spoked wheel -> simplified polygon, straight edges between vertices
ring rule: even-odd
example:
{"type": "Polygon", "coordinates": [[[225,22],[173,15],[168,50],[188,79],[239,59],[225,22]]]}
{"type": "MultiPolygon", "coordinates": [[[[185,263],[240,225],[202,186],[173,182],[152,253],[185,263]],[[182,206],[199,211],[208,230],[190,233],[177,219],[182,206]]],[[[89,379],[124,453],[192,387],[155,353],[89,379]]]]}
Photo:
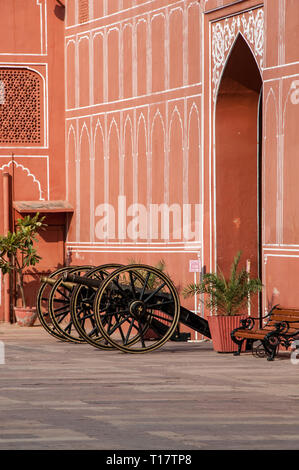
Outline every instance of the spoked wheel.
{"type": "Polygon", "coordinates": [[[171,280],[161,271],[151,266],[135,264],[117,269],[104,280],[102,286],[97,292],[95,297],[94,308],[95,319],[101,334],[114,347],[124,352],[135,353],[142,353],[151,351],[160,347],[174,334],[179,320],[180,306],[178,294],[171,280]]]}
{"type": "MultiPolygon", "coordinates": [[[[76,329],[71,316],[71,296],[73,291],[76,287],[76,284],[64,281],[64,277],[60,277],[54,284],[49,297],[49,313],[54,327],[65,340],[76,343],[85,343],[85,339],[82,338],[76,329]]],[[[95,267],[93,266],[80,266],[69,270],[67,274],[74,274],[78,276],[87,275],[85,274],[95,267]]]]}
{"type": "Polygon", "coordinates": [[[38,318],[41,324],[47,332],[56,338],[62,340],[66,341],[66,339],[59,331],[55,326],[52,321],[50,316],[49,303],[49,299],[52,288],[56,281],[60,278],[68,271],[75,268],[67,266],[59,269],[49,275],[44,277],[41,285],[38,292],[37,299],[37,310],[38,318]]]}
{"type": "MultiPolygon", "coordinates": [[[[93,308],[94,299],[98,288],[84,285],[77,285],[74,289],[71,298],[71,316],[76,329],[81,337],[85,339],[85,341],[100,349],[109,349],[114,348],[101,334],[95,320],[93,308]]],[[[89,271],[84,277],[91,279],[97,279],[102,283],[107,276],[117,269],[124,265],[119,264],[106,264],[97,267],[89,271]]]]}
{"type": "Polygon", "coordinates": [[[258,358],[265,358],[267,354],[266,355],[266,351],[264,345],[262,341],[259,340],[255,342],[252,347],[252,352],[253,356],[257,357],[258,358]]]}

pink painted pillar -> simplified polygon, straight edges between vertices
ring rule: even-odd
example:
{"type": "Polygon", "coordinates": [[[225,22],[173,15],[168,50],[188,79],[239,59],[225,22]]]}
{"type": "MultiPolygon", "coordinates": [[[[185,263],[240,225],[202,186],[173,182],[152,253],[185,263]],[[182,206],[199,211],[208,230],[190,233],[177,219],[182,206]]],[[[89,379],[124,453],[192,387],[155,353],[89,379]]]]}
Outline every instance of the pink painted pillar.
{"type": "MultiPolygon", "coordinates": [[[[3,207],[4,229],[4,235],[7,235],[10,227],[10,174],[6,172],[3,175],[3,207]]],[[[10,279],[9,275],[5,275],[3,284],[4,288],[4,322],[10,322],[10,279]]]]}

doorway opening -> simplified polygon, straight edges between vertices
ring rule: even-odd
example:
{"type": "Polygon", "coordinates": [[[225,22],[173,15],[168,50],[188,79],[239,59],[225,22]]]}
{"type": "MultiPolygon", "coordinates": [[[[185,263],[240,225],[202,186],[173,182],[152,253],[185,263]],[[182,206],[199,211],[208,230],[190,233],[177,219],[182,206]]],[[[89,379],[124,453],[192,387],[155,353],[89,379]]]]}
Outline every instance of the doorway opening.
{"type": "MultiPolygon", "coordinates": [[[[216,248],[217,266],[225,275],[229,275],[232,262],[238,251],[242,252],[241,265],[250,260],[250,277],[261,277],[261,272],[262,190],[261,160],[262,150],[262,78],[254,56],[243,36],[239,34],[229,55],[219,86],[217,98],[215,118],[216,166],[216,248]]],[[[252,308],[258,313],[261,298],[252,304],[252,308]]]]}

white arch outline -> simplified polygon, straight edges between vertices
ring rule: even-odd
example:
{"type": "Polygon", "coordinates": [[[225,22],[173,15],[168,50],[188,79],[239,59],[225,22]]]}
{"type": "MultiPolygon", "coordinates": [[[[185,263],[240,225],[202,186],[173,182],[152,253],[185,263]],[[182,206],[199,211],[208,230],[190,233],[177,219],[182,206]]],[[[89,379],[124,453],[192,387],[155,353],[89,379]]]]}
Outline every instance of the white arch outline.
{"type": "Polygon", "coordinates": [[[96,152],[95,154],[96,148],[96,141],[99,130],[100,128],[100,135],[102,136],[103,148],[103,159],[105,158],[105,154],[104,150],[105,146],[105,142],[104,131],[101,123],[99,118],[98,117],[94,132],[93,145],[93,158],[95,161],[96,157],[96,152]]]}
{"type": "Polygon", "coordinates": [[[162,124],[162,125],[164,136],[163,142],[164,154],[165,155],[166,148],[166,144],[165,140],[166,132],[163,118],[159,109],[157,109],[157,110],[152,121],[151,130],[151,138],[150,142],[151,146],[150,151],[152,154],[152,148],[153,148],[152,144],[153,140],[153,133],[156,119],[158,119],[159,118],[162,124]]]}
{"type": "Polygon", "coordinates": [[[171,114],[171,116],[169,124],[168,143],[168,149],[170,152],[171,148],[171,144],[170,146],[171,138],[172,126],[173,122],[175,119],[175,115],[177,115],[178,116],[181,128],[182,144],[182,151],[184,148],[184,140],[183,142],[184,134],[184,130],[183,121],[181,117],[181,115],[178,109],[177,105],[176,104],[171,114]]]}
{"type": "Polygon", "coordinates": [[[33,181],[33,183],[36,183],[37,184],[40,195],[39,201],[40,200],[45,200],[45,198],[41,196],[44,191],[41,188],[41,184],[39,180],[37,179],[33,173],[31,173],[29,169],[23,165],[19,163],[18,164],[15,160],[11,160],[7,163],[6,163],[0,167],[0,171],[3,171],[5,167],[6,168],[9,168],[12,164],[12,163],[17,167],[15,168],[20,168],[25,172],[27,173],[27,176],[32,177],[33,181]]]}
{"type": "Polygon", "coordinates": [[[113,117],[110,123],[108,134],[108,149],[107,158],[109,161],[110,157],[110,140],[112,127],[115,126],[118,140],[118,157],[119,159],[120,145],[120,137],[118,125],[114,117],[113,117]]]}
{"type": "MultiPolygon", "coordinates": [[[[277,175],[275,181],[276,188],[275,215],[275,235],[277,241],[278,219],[277,221],[278,209],[278,184],[278,173],[279,149],[278,139],[279,131],[279,126],[278,105],[275,93],[272,86],[268,92],[267,97],[265,101],[265,111],[264,120],[267,124],[267,120],[268,108],[270,99],[273,99],[273,103],[275,108],[275,120],[276,128],[274,133],[274,137],[276,141],[275,163],[277,175]]],[[[265,237],[266,233],[266,227],[265,222],[268,216],[267,207],[265,203],[265,195],[267,191],[268,186],[266,178],[267,173],[266,170],[266,164],[268,157],[267,149],[266,144],[263,143],[263,163],[262,161],[263,169],[262,173],[263,177],[263,186],[265,189],[263,196],[263,204],[265,215],[263,222],[263,243],[266,243],[265,237]]],[[[267,126],[265,126],[264,133],[264,141],[266,142],[268,138],[267,133],[267,126]]],[[[271,124],[273,124],[273,120],[271,118],[271,124]]],[[[270,160],[273,156],[269,156],[270,160]]]]}
{"type": "Polygon", "coordinates": [[[123,128],[123,155],[124,159],[126,155],[125,152],[126,136],[126,132],[127,126],[130,126],[131,144],[132,154],[131,156],[133,157],[134,151],[134,143],[133,126],[132,121],[130,116],[129,113],[126,117],[125,122],[123,128]],[[128,123],[129,121],[129,125],[128,123]]]}
{"type": "Polygon", "coordinates": [[[68,66],[68,58],[72,56],[73,54],[73,63],[75,71],[76,69],[76,54],[77,56],[76,47],[76,43],[75,39],[72,38],[67,41],[65,49],[65,105],[67,110],[76,107],[76,79],[77,78],[73,77],[74,91],[73,101],[74,105],[70,108],[68,101],[68,93],[69,89],[68,76],[69,67],[68,66]],[[71,56],[69,49],[71,46],[72,43],[74,46],[74,52],[71,56]]]}
{"type": "Polygon", "coordinates": [[[86,122],[84,122],[81,128],[79,139],[79,151],[77,152],[78,156],[78,161],[81,162],[81,148],[83,132],[86,132],[87,134],[89,146],[89,156],[88,160],[92,159],[91,158],[91,154],[90,150],[91,148],[90,135],[88,128],[86,124],[86,122]]]}
{"type": "MultiPolygon", "coordinates": [[[[211,91],[213,100],[213,108],[212,119],[213,123],[212,138],[213,141],[212,152],[213,178],[211,182],[212,186],[213,198],[213,232],[214,240],[217,240],[216,234],[217,232],[217,222],[216,199],[216,109],[218,98],[219,91],[225,69],[230,58],[235,45],[240,36],[243,38],[249,49],[256,63],[259,73],[262,85],[263,87],[263,79],[262,72],[260,66],[257,61],[256,56],[250,44],[244,36],[239,28],[230,47],[222,67],[221,73],[219,74],[218,81],[215,86],[215,88],[211,87],[211,91]]],[[[217,244],[218,243],[214,242],[214,269],[216,272],[217,268],[217,244]]],[[[210,257],[212,261],[212,256],[210,253],[210,257]]],[[[211,243],[211,248],[213,245],[213,243],[211,243]]]]}
{"type": "Polygon", "coordinates": [[[77,158],[76,156],[77,152],[77,144],[76,133],[73,125],[72,123],[69,127],[67,136],[66,145],[66,200],[69,200],[69,166],[71,159],[69,158],[70,152],[69,150],[70,146],[70,138],[71,132],[73,135],[75,152],[74,157],[74,164],[76,164],[77,158]]]}
{"type": "Polygon", "coordinates": [[[146,120],[142,111],[139,115],[137,123],[136,143],[136,152],[139,159],[138,146],[139,137],[140,121],[142,120],[144,124],[144,130],[146,149],[146,155],[148,152],[148,144],[147,127],[146,120]]]}
{"type": "Polygon", "coordinates": [[[191,107],[189,111],[188,122],[188,126],[187,133],[188,131],[187,138],[187,147],[189,151],[190,145],[190,129],[191,121],[193,113],[196,113],[198,126],[198,133],[199,147],[201,147],[201,143],[200,124],[200,118],[198,108],[195,102],[193,102],[191,107]]]}
{"type": "Polygon", "coordinates": [[[223,76],[225,70],[228,62],[229,61],[235,45],[240,36],[242,37],[249,48],[253,57],[255,61],[260,74],[261,82],[262,80],[262,70],[259,63],[258,62],[255,54],[251,46],[251,45],[241,31],[238,31],[232,43],[228,52],[225,60],[222,66],[222,68],[218,81],[214,90],[213,91],[215,98],[214,103],[216,104],[217,102],[219,91],[220,86],[223,76]]]}

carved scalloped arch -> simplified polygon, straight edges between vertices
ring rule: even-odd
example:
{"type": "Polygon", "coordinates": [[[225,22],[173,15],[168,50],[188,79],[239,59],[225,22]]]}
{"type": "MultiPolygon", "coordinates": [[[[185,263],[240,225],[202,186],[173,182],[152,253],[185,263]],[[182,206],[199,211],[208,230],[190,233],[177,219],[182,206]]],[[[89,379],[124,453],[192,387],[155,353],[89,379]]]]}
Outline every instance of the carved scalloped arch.
{"type": "Polygon", "coordinates": [[[9,161],[9,162],[5,164],[0,167],[0,171],[2,171],[6,168],[9,168],[13,162],[16,167],[17,168],[21,168],[27,175],[33,179],[33,183],[37,185],[38,186],[39,196],[40,194],[39,200],[45,200],[44,196],[43,198],[42,195],[43,191],[41,188],[41,184],[39,180],[37,179],[35,175],[31,173],[31,172],[28,168],[21,164],[16,162],[17,161],[9,161]]]}

